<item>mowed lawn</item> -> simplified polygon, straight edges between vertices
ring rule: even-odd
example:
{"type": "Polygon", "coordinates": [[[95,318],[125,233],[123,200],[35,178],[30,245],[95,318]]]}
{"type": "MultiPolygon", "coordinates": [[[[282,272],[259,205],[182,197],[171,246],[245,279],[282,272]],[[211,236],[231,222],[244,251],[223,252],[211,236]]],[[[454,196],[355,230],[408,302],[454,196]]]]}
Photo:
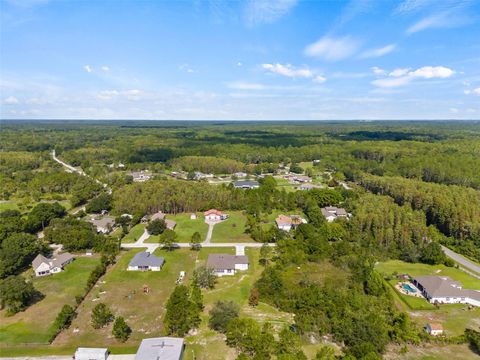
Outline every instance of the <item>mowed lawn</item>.
{"type": "Polygon", "coordinates": [[[128,264],[135,254],[142,250],[136,249],[122,253],[117,263],[108,270],[106,275],[102,277],[78,309],[78,315],[69,329],[58,336],[53,345],[58,346],[72,346],[80,344],[84,346],[120,347],[129,347],[140,344],[141,339],[148,337],[162,336],[162,323],[165,310],[166,301],[175,287],[175,283],[180,271],[186,271],[186,283],[187,285],[195,265],[195,260],[198,254],[188,249],[179,249],[169,252],[159,249],[154,254],[165,257],[165,264],[160,272],[147,272],[127,271],[128,264]],[[99,303],[105,303],[113,312],[117,316],[123,316],[132,329],[132,333],[129,340],[124,344],[114,339],[111,334],[112,324],[101,329],[94,329],[91,325],[91,310],[99,303]],[[147,294],[143,293],[144,284],[148,286],[151,291],[147,294]]]}
{"type": "MultiPolygon", "coordinates": [[[[197,212],[197,219],[190,219],[191,213],[183,213],[175,215],[167,214],[166,219],[172,220],[176,222],[176,226],[174,230],[177,235],[177,242],[189,243],[193,234],[196,232],[199,232],[201,236],[201,240],[204,241],[208,230],[208,226],[205,222],[203,214],[197,212]]],[[[159,236],[151,236],[144,242],[151,243],[159,243],[159,236]]]]}
{"type": "Polygon", "coordinates": [[[216,243],[227,242],[253,242],[253,241],[249,234],[246,234],[245,231],[247,219],[246,215],[241,211],[230,211],[226,213],[229,215],[229,218],[215,225],[214,227],[211,241],[216,243]]]}
{"type": "Polygon", "coordinates": [[[5,311],[0,311],[0,344],[46,343],[51,335],[51,326],[57,315],[65,304],[73,305],[75,302],[75,296],[83,294],[87,280],[91,272],[99,262],[99,257],[77,257],[74,262],[66,266],[65,271],[57,274],[39,278],[34,277],[33,270],[27,271],[26,276],[31,277],[35,288],[45,295],[43,299],[26,309],[26,311],[18,313],[10,317],[5,317],[5,311]]]}
{"type": "Polygon", "coordinates": [[[126,236],[122,238],[122,243],[133,243],[133,242],[137,241],[144,232],[146,224],[137,224],[131,228],[129,232],[126,236]]]}

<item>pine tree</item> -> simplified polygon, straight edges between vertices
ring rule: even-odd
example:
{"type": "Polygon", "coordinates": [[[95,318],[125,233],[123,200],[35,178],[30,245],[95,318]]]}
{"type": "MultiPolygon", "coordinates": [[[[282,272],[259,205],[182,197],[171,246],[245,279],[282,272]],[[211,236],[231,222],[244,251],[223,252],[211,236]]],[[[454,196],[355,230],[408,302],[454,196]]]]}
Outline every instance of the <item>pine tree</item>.
{"type": "Polygon", "coordinates": [[[116,318],[116,319],[113,326],[112,333],[116,339],[121,340],[119,341],[125,342],[128,338],[131,332],[131,328],[128,326],[123,317],[120,316],[116,318]]]}

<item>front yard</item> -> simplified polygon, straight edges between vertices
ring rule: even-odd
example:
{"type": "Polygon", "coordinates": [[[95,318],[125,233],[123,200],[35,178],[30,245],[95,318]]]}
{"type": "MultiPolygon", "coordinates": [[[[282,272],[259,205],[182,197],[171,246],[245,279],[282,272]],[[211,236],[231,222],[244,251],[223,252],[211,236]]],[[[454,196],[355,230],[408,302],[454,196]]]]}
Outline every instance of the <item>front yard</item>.
{"type": "Polygon", "coordinates": [[[246,234],[245,231],[247,219],[246,215],[241,211],[228,211],[229,218],[219,223],[214,226],[213,233],[211,241],[216,243],[227,242],[253,242],[249,234],[246,234]]]}

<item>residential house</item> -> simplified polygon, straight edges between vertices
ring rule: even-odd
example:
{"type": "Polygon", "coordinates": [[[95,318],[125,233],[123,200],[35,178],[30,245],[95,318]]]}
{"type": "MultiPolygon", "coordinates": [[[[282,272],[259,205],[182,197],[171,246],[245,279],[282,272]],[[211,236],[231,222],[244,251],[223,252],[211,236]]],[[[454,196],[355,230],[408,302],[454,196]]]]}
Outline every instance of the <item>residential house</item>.
{"type": "Polygon", "coordinates": [[[176,226],[176,222],[173,220],[169,219],[165,219],[165,221],[167,229],[174,230],[174,229],[176,226]]]}
{"type": "Polygon", "coordinates": [[[297,187],[298,190],[301,190],[306,191],[318,188],[323,188],[323,187],[319,185],[315,185],[311,183],[304,183],[297,187]]]}
{"type": "Polygon", "coordinates": [[[106,348],[87,348],[79,347],[76,351],[74,356],[74,360],[107,360],[108,356],[108,349],[106,348]]]}
{"type": "Polygon", "coordinates": [[[209,254],[207,261],[207,267],[213,269],[214,273],[219,277],[227,275],[228,276],[234,275],[238,271],[243,271],[248,270],[249,264],[249,260],[247,256],[243,255],[217,254],[209,254]]]}
{"type": "Polygon", "coordinates": [[[480,306],[480,290],[473,290],[463,289],[461,283],[453,280],[447,276],[417,276],[413,278],[413,284],[421,291],[423,295],[430,303],[441,304],[463,303],[475,306],[480,306]]]}
{"type": "Polygon", "coordinates": [[[240,178],[244,178],[248,176],[248,174],[244,172],[237,172],[233,174],[235,177],[240,178]]]}
{"type": "Polygon", "coordinates": [[[133,178],[133,181],[136,182],[144,182],[149,180],[152,178],[152,174],[148,171],[144,170],[140,171],[136,171],[130,172],[130,174],[133,178]]]}
{"type": "Polygon", "coordinates": [[[250,180],[244,180],[238,181],[238,180],[234,182],[234,188],[249,189],[251,189],[258,188],[260,185],[258,181],[250,180]]]}
{"type": "Polygon", "coordinates": [[[136,254],[130,262],[128,266],[127,270],[132,271],[160,271],[165,261],[163,257],[158,257],[148,252],[140,252],[136,254]]]}
{"type": "Polygon", "coordinates": [[[338,218],[348,218],[349,215],[344,208],[340,208],[329,206],[331,207],[327,207],[321,208],[321,211],[324,216],[328,222],[332,222],[338,218]]]}
{"type": "Polygon", "coordinates": [[[54,257],[48,258],[40,254],[36,256],[32,263],[32,266],[37,277],[44,276],[56,273],[63,271],[65,266],[74,260],[74,256],[67,252],[65,253],[59,254],[54,257]]]}
{"type": "Polygon", "coordinates": [[[214,176],[215,175],[210,173],[206,174],[198,171],[194,173],[194,175],[193,179],[196,180],[200,180],[204,179],[213,178],[214,176]]]}
{"type": "Polygon", "coordinates": [[[190,216],[191,221],[192,220],[196,220],[197,219],[197,215],[194,213],[193,212],[190,216]]]}
{"type": "Polygon", "coordinates": [[[275,221],[277,226],[280,230],[283,230],[289,232],[292,228],[294,229],[300,225],[301,224],[307,223],[307,221],[303,218],[297,215],[279,215],[276,219],[275,221]]]}
{"type": "Polygon", "coordinates": [[[183,338],[165,337],[155,338],[143,339],[139,347],[135,356],[135,360],[183,360],[184,349],[185,347],[183,338]]]}
{"type": "Polygon", "coordinates": [[[211,209],[209,210],[204,212],[205,219],[207,220],[211,220],[215,221],[224,220],[228,218],[228,215],[216,209],[211,209]]]}
{"type": "Polygon", "coordinates": [[[115,225],[115,218],[108,216],[105,216],[101,217],[92,217],[87,221],[93,224],[96,228],[98,233],[108,234],[112,231],[115,225]]]}
{"type": "Polygon", "coordinates": [[[424,328],[427,333],[433,336],[435,336],[442,335],[444,331],[442,325],[438,323],[428,323],[424,328]]]}
{"type": "Polygon", "coordinates": [[[154,214],[150,217],[150,221],[159,220],[164,220],[166,215],[162,212],[160,211],[154,214]]]}

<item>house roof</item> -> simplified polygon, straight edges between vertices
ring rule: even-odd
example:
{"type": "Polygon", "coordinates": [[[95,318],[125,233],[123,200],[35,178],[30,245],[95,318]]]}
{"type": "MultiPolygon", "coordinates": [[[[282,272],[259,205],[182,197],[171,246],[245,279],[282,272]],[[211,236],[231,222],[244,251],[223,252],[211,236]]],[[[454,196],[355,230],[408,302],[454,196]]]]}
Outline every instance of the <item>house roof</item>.
{"type": "Polygon", "coordinates": [[[209,254],[207,261],[207,267],[215,269],[215,270],[234,269],[236,264],[249,264],[248,256],[244,255],[217,254],[209,254]]]}
{"type": "Polygon", "coordinates": [[[48,258],[40,254],[32,261],[32,265],[34,269],[37,269],[40,265],[44,263],[48,264],[51,268],[58,267],[63,267],[65,263],[66,263],[70,261],[75,258],[74,257],[73,255],[67,252],[61,254],[59,254],[55,257],[48,258]]]}
{"type": "Polygon", "coordinates": [[[234,182],[234,187],[257,187],[260,185],[258,181],[252,180],[238,180],[234,182]]]}
{"type": "Polygon", "coordinates": [[[160,337],[156,338],[143,339],[136,353],[135,360],[180,360],[183,352],[184,344],[184,338],[164,337],[160,337]]]}
{"type": "Polygon", "coordinates": [[[343,208],[339,208],[331,206],[326,207],[322,208],[321,207],[321,211],[324,216],[327,217],[334,216],[332,217],[341,216],[347,216],[347,213],[345,209],[343,208]]]}
{"type": "Polygon", "coordinates": [[[166,219],[165,218],[166,227],[171,230],[173,230],[176,226],[176,222],[174,220],[166,219]]]}
{"type": "Polygon", "coordinates": [[[143,267],[147,266],[152,267],[162,267],[164,263],[164,258],[162,257],[158,257],[148,252],[143,251],[145,252],[140,252],[135,255],[131,261],[130,260],[129,266],[134,267],[138,266],[143,267]]]}
{"type": "Polygon", "coordinates": [[[434,297],[468,297],[475,300],[480,301],[480,291],[474,290],[462,289],[462,286],[460,282],[452,280],[449,276],[417,276],[413,279],[421,285],[430,296],[434,297]]]}
{"type": "Polygon", "coordinates": [[[224,214],[220,211],[216,209],[211,209],[209,210],[204,212],[204,216],[207,216],[211,214],[219,215],[223,215],[224,214]]]}
{"type": "Polygon", "coordinates": [[[306,223],[305,219],[298,215],[289,215],[291,216],[284,215],[280,215],[275,219],[277,226],[288,225],[299,225],[303,223],[306,223]]]}
{"type": "Polygon", "coordinates": [[[150,219],[151,220],[163,219],[165,218],[165,214],[160,211],[161,212],[158,212],[152,215],[150,219]]]}
{"type": "Polygon", "coordinates": [[[443,326],[441,324],[437,323],[432,323],[428,324],[431,330],[442,331],[443,331],[443,326]]]}
{"type": "Polygon", "coordinates": [[[108,216],[104,216],[104,217],[97,219],[93,217],[88,220],[88,222],[92,223],[95,227],[100,228],[106,228],[109,226],[107,225],[113,226],[115,223],[115,218],[108,216]]]}

